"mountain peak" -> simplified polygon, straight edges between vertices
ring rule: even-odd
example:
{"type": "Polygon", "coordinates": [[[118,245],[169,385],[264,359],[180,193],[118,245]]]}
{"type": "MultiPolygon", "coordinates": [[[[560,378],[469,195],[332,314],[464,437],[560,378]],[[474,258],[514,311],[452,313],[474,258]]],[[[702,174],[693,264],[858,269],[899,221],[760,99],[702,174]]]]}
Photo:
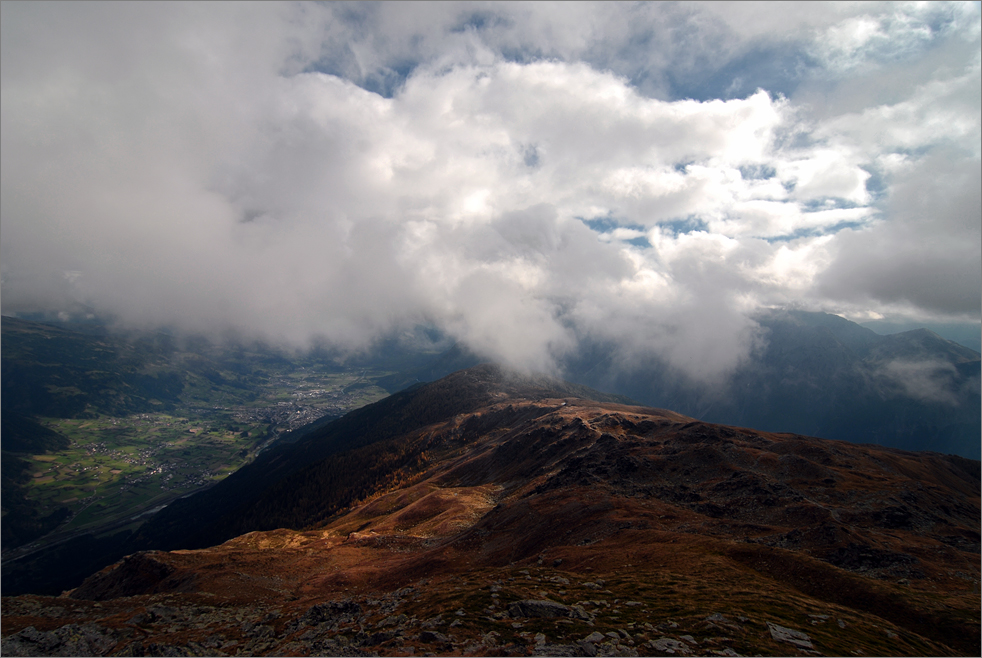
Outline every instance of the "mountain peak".
{"type": "Polygon", "coordinates": [[[626,404],[638,404],[628,397],[600,392],[586,386],[572,383],[545,374],[525,373],[492,363],[484,363],[452,373],[432,383],[416,385],[413,390],[425,391],[429,394],[446,395],[456,391],[466,391],[474,395],[476,399],[499,399],[503,397],[537,399],[570,397],[587,399],[602,402],[610,402],[626,404]]]}

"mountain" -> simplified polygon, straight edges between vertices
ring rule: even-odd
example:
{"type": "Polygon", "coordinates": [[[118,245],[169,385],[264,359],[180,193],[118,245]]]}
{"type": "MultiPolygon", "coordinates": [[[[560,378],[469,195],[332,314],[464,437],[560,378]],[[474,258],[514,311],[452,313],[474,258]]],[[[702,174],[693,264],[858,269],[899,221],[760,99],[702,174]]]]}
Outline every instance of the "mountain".
{"type": "Polygon", "coordinates": [[[304,526],[322,520],[381,482],[404,476],[422,463],[418,454],[404,445],[405,433],[453,415],[471,412],[500,395],[577,396],[629,403],[626,397],[609,395],[581,386],[539,377],[513,377],[491,386],[491,374],[464,378],[452,378],[407,390],[355,411],[333,422],[316,422],[294,432],[218,484],[199,493],[175,501],[146,521],[133,536],[79,537],[23,560],[4,563],[3,594],[54,593],[77,586],[86,575],[131,552],[152,549],[198,548],[213,545],[249,531],[304,526]]]}
{"type": "Polygon", "coordinates": [[[154,518],[140,535],[172,536],[182,516],[190,544],[183,549],[139,551],[92,575],[64,597],[29,595],[3,598],[3,655],[416,655],[424,653],[459,655],[979,655],[980,462],[959,457],[710,424],[665,410],[630,405],[560,381],[518,377],[484,364],[405,391],[316,429],[264,459],[262,471],[230,478],[170,518],[154,518]],[[218,534],[239,532],[247,518],[289,520],[280,528],[247,532],[206,548],[204,524],[216,524],[218,534]]]}
{"type": "MultiPolygon", "coordinates": [[[[775,431],[787,431],[855,442],[866,442],[911,450],[928,450],[958,454],[978,460],[982,427],[980,400],[980,354],[922,329],[882,337],[842,318],[830,314],[781,311],[762,316],[758,319],[765,332],[766,346],[735,371],[725,391],[691,386],[656,363],[648,371],[638,370],[627,373],[603,363],[590,363],[589,376],[575,378],[594,386],[623,393],[648,404],[666,406],[707,421],[748,426],[775,431]]],[[[583,364],[573,370],[583,372],[583,364]]]]}
{"type": "Polygon", "coordinates": [[[485,366],[428,385],[412,388],[347,414],[344,418],[322,426],[315,425],[288,443],[279,444],[213,488],[174,503],[141,528],[129,548],[195,548],[212,545],[249,531],[305,526],[324,520],[352,501],[395,477],[408,477],[426,462],[407,435],[437,422],[487,406],[500,396],[583,397],[613,402],[632,402],[621,396],[608,395],[582,386],[539,377],[502,376],[500,370],[485,366]]]}
{"type": "Polygon", "coordinates": [[[65,520],[70,513],[63,507],[45,514],[38,504],[28,498],[25,486],[30,480],[31,464],[18,453],[41,454],[68,447],[70,441],[62,435],[38,424],[30,418],[11,412],[0,413],[0,436],[2,440],[2,485],[3,507],[2,542],[4,546],[32,539],[51,531],[65,520]]]}
{"type": "MultiPolygon", "coordinates": [[[[585,343],[561,364],[567,379],[598,389],[618,393],[652,406],[670,408],[707,422],[746,426],[773,431],[785,431],[861,443],[873,443],[910,450],[927,450],[957,454],[974,459],[982,458],[982,386],[982,361],[979,353],[923,329],[883,336],[836,315],[798,311],[770,311],[755,318],[762,329],[763,345],[738,367],[725,386],[704,386],[693,383],[654,357],[625,366],[616,345],[585,343]]],[[[478,357],[457,346],[426,365],[379,381],[390,393],[416,381],[430,381],[479,362],[478,357]]]]}

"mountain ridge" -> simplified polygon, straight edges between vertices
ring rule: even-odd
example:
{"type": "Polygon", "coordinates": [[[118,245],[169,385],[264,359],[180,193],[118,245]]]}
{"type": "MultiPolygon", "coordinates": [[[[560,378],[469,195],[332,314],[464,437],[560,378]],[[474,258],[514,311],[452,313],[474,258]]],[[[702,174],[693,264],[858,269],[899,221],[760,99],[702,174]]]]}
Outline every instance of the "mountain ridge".
{"type": "MultiPolygon", "coordinates": [[[[481,366],[405,392],[398,404],[420,395],[419,410],[439,391],[466,391],[401,434],[346,450],[321,463],[321,472],[342,483],[337,495],[320,485],[311,489],[302,470],[277,485],[324,498],[333,510],[298,528],[252,531],[207,548],[138,552],[92,576],[67,596],[52,599],[34,596],[4,599],[4,654],[62,646],[66,627],[85,628],[95,654],[171,651],[181,645],[205,653],[369,654],[604,655],[723,653],[778,655],[861,651],[870,655],[970,655],[978,649],[979,463],[964,458],[710,424],[668,411],[555,394],[577,390],[503,380],[498,368],[481,366]],[[380,461],[378,473],[358,467],[372,447],[385,447],[375,457],[404,452],[405,464],[380,461]]],[[[266,497],[263,515],[288,501],[266,497]]]]}
{"type": "Polygon", "coordinates": [[[384,478],[391,469],[417,468],[413,454],[403,454],[403,446],[394,446],[395,458],[384,451],[391,446],[375,444],[429,422],[469,411],[495,397],[521,390],[524,395],[585,395],[615,402],[630,402],[622,396],[614,396],[544,376],[524,375],[487,364],[455,377],[398,393],[324,424],[315,423],[294,433],[289,442],[276,444],[220,483],[197,494],[178,499],[148,519],[133,536],[96,539],[81,538],[36,557],[27,568],[5,565],[4,593],[40,592],[54,593],[77,585],[86,575],[126,554],[141,550],[201,548],[219,543],[245,532],[282,527],[304,527],[328,513],[331,504],[308,496],[301,505],[282,505],[270,510],[259,502],[267,490],[279,500],[292,499],[305,495],[296,490],[284,490],[278,483],[301,472],[308,487],[325,486],[317,472],[317,465],[346,451],[361,450],[353,459],[384,478]],[[76,559],[79,568],[70,569],[76,559]]]}
{"type": "MultiPolygon", "coordinates": [[[[823,313],[784,310],[761,313],[755,318],[765,332],[766,344],[732,373],[726,386],[704,386],[690,381],[658,359],[636,360],[627,368],[617,360],[617,346],[584,342],[576,354],[565,358],[560,365],[565,378],[600,390],[612,391],[657,408],[669,408],[708,422],[736,425],[908,449],[953,453],[974,459],[982,458],[982,446],[977,439],[982,433],[982,354],[923,328],[884,336],[839,316],[823,313]]],[[[426,365],[379,380],[390,393],[410,383],[442,377],[455,370],[477,364],[482,359],[458,344],[426,365]]]]}

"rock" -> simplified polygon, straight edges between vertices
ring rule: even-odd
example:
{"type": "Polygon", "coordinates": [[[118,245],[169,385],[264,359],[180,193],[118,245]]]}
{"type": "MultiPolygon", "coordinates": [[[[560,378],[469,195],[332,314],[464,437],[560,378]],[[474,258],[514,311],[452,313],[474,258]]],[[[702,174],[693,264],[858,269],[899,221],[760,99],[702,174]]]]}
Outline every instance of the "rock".
{"type": "Polygon", "coordinates": [[[378,622],[377,627],[383,627],[391,625],[399,625],[406,622],[409,618],[404,614],[401,614],[393,616],[389,616],[378,622]]]}
{"type": "Polygon", "coordinates": [[[391,632],[381,631],[380,632],[376,632],[362,639],[360,643],[363,646],[377,646],[395,637],[395,634],[391,632]]]}
{"type": "Polygon", "coordinates": [[[419,640],[426,643],[437,642],[444,644],[449,644],[450,642],[448,637],[436,631],[428,630],[420,631],[419,640]]]}
{"type": "Polygon", "coordinates": [[[86,578],[70,595],[73,599],[99,601],[129,596],[167,592],[184,592],[193,590],[196,578],[193,574],[179,574],[174,567],[160,560],[158,550],[134,553],[112,566],[86,578]]]}
{"type": "Polygon", "coordinates": [[[337,601],[330,601],[314,605],[305,612],[298,620],[301,625],[317,625],[324,623],[334,626],[355,621],[362,612],[362,608],[358,603],[348,599],[344,599],[337,601]]]}
{"type": "MultiPolygon", "coordinates": [[[[537,645],[534,650],[534,655],[541,656],[581,656],[585,655],[583,649],[578,645],[567,645],[546,644],[539,646],[537,645]]],[[[595,651],[592,655],[596,655],[595,651]]]]}
{"type": "Polygon", "coordinates": [[[178,619],[181,615],[180,610],[174,607],[165,605],[153,605],[146,608],[146,613],[149,617],[150,623],[156,623],[164,621],[169,622],[178,619]]]}
{"type": "Polygon", "coordinates": [[[593,643],[601,642],[605,640],[605,635],[595,631],[582,640],[586,642],[593,643]]]}
{"type": "Polygon", "coordinates": [[[438,626],[443,625],[447,623],[442,617],[443,616],[439,614],[426,620],[422,624],[422,628],[434,628],[438,626]]]}
{"type": "Polygon", "coordinates": [[[809,636],[803,632],[781,626],[772,622],[767,622],[768,627],[772,637],[775,641],[788,643],[803,649],[815,649],[811,641],[809,636]]]}
{"type": "Polygon", "coordinates": [[[587,614],[582,609],[575,611],[563,604],[546,600],[524,600],[511,603],[508,607],[508,613],[513,618],[582,618],[580,614],[587,614]]]}
{"type": "Polygon", "coordinates": [[[30,656],[49,655],[72,656],[97,656],[106,654],[117,644],[116,633],[93,624],[78,625],[68,624],[52,631],[41,632],[30,626],[4,639],[0,645],[0,653],[5,656],[30,656]]]}
{"type": "Polygon", "coordinates": [[[720,627],[734,631],[738,631],[743,630],[742,627],[720,613],[714,613],[711,615],[704,619],[710,626],[720,627]]]}
{"type": "Polygon", "coordinates": [[[683,655],[689,655],[691,652],[688,646],[681,641],[666,637],[662,637],[649,643],[649,646],[659,652],[664,653],[683,655]]]}
{"type": "Polygon", "coordinates": [[[162,643],[151,643],[146,646],[145,655],[157,657],[185,657],[194,655],[188,647],[177,645],[162,643]]]}

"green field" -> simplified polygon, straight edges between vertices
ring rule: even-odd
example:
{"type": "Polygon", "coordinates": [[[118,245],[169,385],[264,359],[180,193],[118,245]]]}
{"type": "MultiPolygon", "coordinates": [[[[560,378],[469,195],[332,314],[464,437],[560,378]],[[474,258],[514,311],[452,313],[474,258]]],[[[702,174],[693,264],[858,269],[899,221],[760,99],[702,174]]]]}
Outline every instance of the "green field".
{"type": "Polygon", "coordinates": [[[94,419],[48,419],[48,426],[72,440],[70,449],[53,454],[32,456],[33,471],[28,493],[45,511],[67,506],[73,516],[58,531],[71,531],[118,521],[143,510],[221,479],[245,462],[265,436],[268,426],[236,422],[227,414],[216,414],[208,420],[159,414],[140,414],[124,418],[102,417],[94,419]]]}
{"type": "Polygon", "coordinates": [[[29,456],[31,478],[24,492],[43,515],[65,507],[71,514],[54,532],[34,543],[34,548],[80,532],[115,529],[142,521],[140,517],[177,498],[217,482],[244,465],[285,432],[302,426],[327,414],[339,415],[387,396],[373,381],[388,372],[362,369],[329,373],[314,367],[301,367],[294,371],[284,367],[265,374],[266,383],[247,391],[237,389],[235,397],[222,395],[213,388],[188,386],[175,410],[168,413],[140,413],[123,416],[100,415],[94,418],[39,418],[42,424],[71,440],[69,449],[29,456]],[[236,404],[222,407],[222,401],[236,404]]]}

